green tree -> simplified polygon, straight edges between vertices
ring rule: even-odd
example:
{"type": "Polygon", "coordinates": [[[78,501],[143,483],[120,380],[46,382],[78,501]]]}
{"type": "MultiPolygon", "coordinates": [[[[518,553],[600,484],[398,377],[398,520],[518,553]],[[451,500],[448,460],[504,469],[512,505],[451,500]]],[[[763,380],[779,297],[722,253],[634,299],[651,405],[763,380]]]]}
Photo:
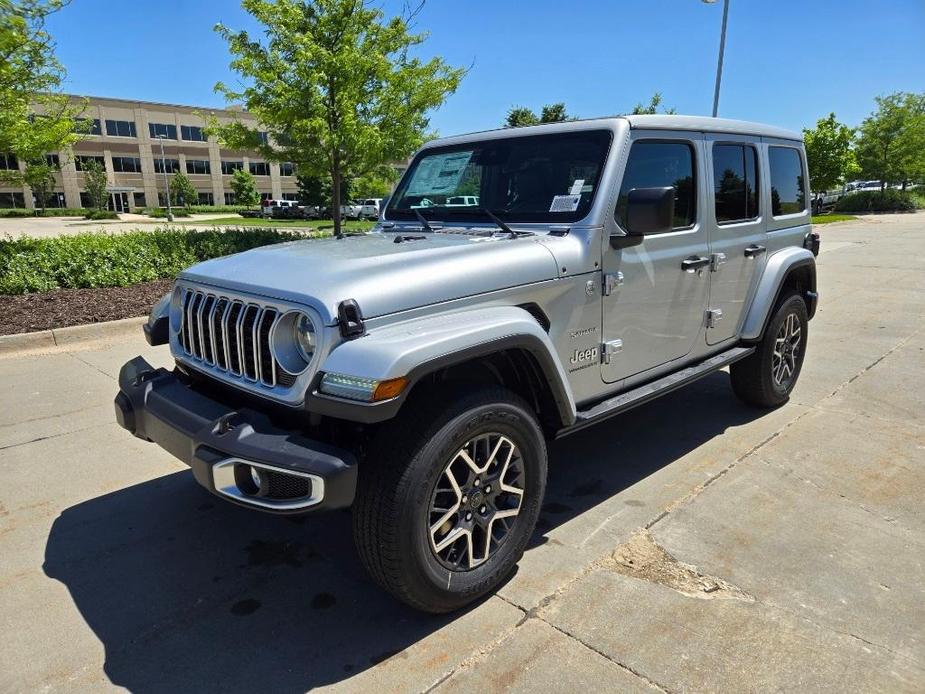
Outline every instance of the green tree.
{"type": "Polygon", "coordinates": [[[243,169],[237,169],[233,172],[230,184],[234,197],[234,202],[239,205],[254,206],[260,202],[260,194],[258,190],[254,176],[248,171],[243,169]]]}
{"type": "Polygon", "coordinates": [[[93,209],[102,210],[106,208],[108,199],[107,186],[107,177],[105,169],[101,163],[95,160],[87,160],[82,166],[84,173],[85,180],[84,185],[93,209]]]}
{"type": "Polygon", "coordinates": [[[812,191],[822,192],[831,189],[859,171],[852,146],[855,130],[837,121],[834,113],[830,113],[827,117],[818,120],[814,129],[803,129],[804,140],[810,175],[810,186],[812,191]]]}
{"type": "MultiPolygon", "coordinates": [[[[78,118],[85,107],[85,102],[74,102],[68,96],[58,93],[65,72],[54,56],[54,43],[45,28],[46,18],[65,4],[65,0],[0,0],[0,152],[12,153],[25,162],[44,158],[45,153],[65,149],[77,141],[88,128],[78,118]]],[[[6,179],[23,180],[20,172],[3,172],[6,179]]]]}
{"type": "Polygon", "coordinates": [[[184,205],[187,209],[198,202],[198,194],[189,177],[184,172],[177,172],[172,177],[170,183],[171,203],[177,206],[184,205]]]}
{"type": "Polygon", "coordinates": [[[30,188],[43,215],[46,210],[48,196],[54,188],[55,180],[55,174],[58,169],[43,158],[29,162],[25,166],[23,174],[23,180],[30,188]]]}
{"type": "MultiPolygon", "coordinates": [[[[658,113],[663,100],[663,98],[660,92],[655,92],[647,105],[640,102],[635,105],[631,113],[633,115],[653,115],[658,113]]],[[[663,107],[661,112],[664,114],[674,114],[678,111],[674,108],[663,107]]]]}
{"type": "Polygon", "coordinates": [[[508,112],[504,122],[504,127],[521,127],[547,123],[563,122],[569,120],[574,120],[575,118],[567,113],[565,104],[561,102],[544,105],[539,116],[532,110],[526,107],[519,106],[511,108],[508,112]]]}
{"type": "Polygon", "coordinates": [[[883,187],[891,182],[902,182],[904,189],[908,182],[925,176],[925,94],[897,92],[883,97],[876,97],[877,109],[861,123],[856,150],[857,161],[864,176],[882,181],[883,187]]]}
{"type": "Polygon", "coordinates": [[[424,140],[429,123],[428,114],[455,91],[466,71],[449,67],[440,57],[424,61],[411,55],[426,39],[426,34],[411,34],[412,15],[386,19],[382,10],[363,0],[242,0],[242,7],[263,26],[260,35],[236,32],[221,24],[216,27],[232,54],[231,68],[243,78],[247,86],[235,90],[219,82],[215,89],[232,102],[242,103],[272,137],[264,143],[257,130],[239,121],[224,125],[211,121],[210,128],[229,147],[257,149],[270,160],[296,162],[303,173],[331,178],[335,235],[341,236],[340,206],[344,179],[372,172],[385,163],[406,159],[424,140]]]}

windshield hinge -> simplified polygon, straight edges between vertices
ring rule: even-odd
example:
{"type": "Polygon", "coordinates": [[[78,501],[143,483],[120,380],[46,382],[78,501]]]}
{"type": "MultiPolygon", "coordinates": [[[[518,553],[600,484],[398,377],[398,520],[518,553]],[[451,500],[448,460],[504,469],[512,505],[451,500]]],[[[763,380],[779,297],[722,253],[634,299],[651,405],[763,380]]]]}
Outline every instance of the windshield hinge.
{"type": "Polygon", "coordinates": [[[622,272],[619,271],[615,273],[604,273],[602,281],[603,287],[602,292],[604,296],[610,296],[614,291],[617,288],[624,284],[624,276],[622,272]]]}

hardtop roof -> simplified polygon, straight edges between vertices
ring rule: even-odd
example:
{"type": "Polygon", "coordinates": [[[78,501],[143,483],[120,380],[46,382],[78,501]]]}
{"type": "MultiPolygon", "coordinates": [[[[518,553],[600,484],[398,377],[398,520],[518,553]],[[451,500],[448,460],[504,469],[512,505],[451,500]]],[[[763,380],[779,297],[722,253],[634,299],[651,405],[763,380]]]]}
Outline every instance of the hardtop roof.
{"type": "Polygon", "coordinates": [[[425,149],[461,144],[481,140],[515,136],[526,136],[605,128],[615,130],[622,123],[626,123],[633,129],[688,131],[711,133],[720,133],[775,138],[802,142],[802,134],[774,126],[739,120],[699,116],[677,115],[624,115],[590,119],[584,119],[515,128],[501,128],[452,136],[431,141],[424,146],[425,149]]]}

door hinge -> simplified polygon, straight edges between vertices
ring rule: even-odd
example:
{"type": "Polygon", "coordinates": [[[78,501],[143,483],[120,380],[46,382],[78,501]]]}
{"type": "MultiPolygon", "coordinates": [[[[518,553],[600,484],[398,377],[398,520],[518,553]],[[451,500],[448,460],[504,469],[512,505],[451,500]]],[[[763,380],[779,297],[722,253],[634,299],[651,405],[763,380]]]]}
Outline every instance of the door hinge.
{"type": "Polygon", "coordinates": [[[602,292],[604,296],[610,296],[614,290],[624,284],[624,277],[623,273],[619,271],[615,273],[604,273],[602,280],[603,287],[602,292]]]}
{"type": "Polygon", "coordinates": [[[727,257],[725,253],[712,253],[711,256],[711,261],[710,266],[711,272],[717,272],[722,264],[725,264],[727,261],[727,257]]]}
{"type": "Polygon", "coordinates": [[[716,327],[718,323],[723,317],[723,313],[722,309],[708,309],[706,312],[706,324],[707,328],[712,328],[716,327]]]}
{"type": "Polygon", "coordinates": [[[623,341],[620,339],[615,339],[609,341],[603,342],[601,346],[601,360],[603,364],[610,364],[612,355],[616,354],[622,351],[623,347],[623,341]]]}

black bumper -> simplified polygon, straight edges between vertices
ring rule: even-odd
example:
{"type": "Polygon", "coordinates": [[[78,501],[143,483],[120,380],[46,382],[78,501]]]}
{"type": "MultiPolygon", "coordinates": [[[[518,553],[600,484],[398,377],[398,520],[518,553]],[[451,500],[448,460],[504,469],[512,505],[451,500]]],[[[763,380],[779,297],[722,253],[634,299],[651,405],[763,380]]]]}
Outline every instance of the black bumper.
{"type": "Polygon", "coordinates": [[[274,513],[290,513],[341,508],[351,505],[356,489],[356,459],[349,451],[305,438],[299,430],[276,427],[263,413],[248,409],[231,407],[197,391],[172,372],[153,368],[140,356],[122,366],[119,377],[120,390],[115,399],[115,413],[118,424],[140,438],[154,442],[191,467],[196,480],[208,490],[234,503],[274,513]],[[225,465],[232,459],[256,463],[263,469],[312,479],[312,496],[319,498],[310,505],[294,508],[298,501],[273,507],[274,499],[250,498],[246,495],[232,496],[215,487],[213,467],[225,465]]]}

